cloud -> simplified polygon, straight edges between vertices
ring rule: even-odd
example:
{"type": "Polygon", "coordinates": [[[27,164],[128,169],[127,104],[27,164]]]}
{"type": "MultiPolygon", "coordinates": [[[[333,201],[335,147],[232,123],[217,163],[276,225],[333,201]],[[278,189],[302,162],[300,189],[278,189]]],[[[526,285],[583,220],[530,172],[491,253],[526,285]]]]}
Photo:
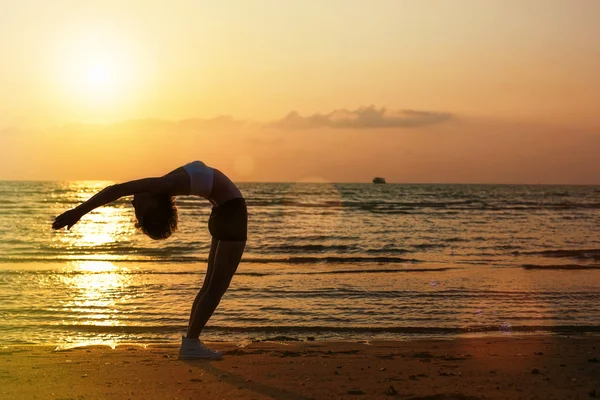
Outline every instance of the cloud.
{"type": "MultiPolygon", "coordinates": [[[[72,135],[88,134],[92,133],[105,135],[166,134],[171,135],[191,133],[233,133],[245,131],[259,132],[261,128],[270,127],[286,130],[302,130],[316,128],[351,129],[404,128],[418,127],[443,123],[453,119],[454,115],[446,113],[412,110],[405,110],[393,111],[371,105],[353,110],[343,109],[337,109],[327,114],[318,113],[307,116],[303,116],[294,111],[282,118],[274,121],[264,121],[240,119],[228,115],[224,115],[211,118],[192,118],[176,120],[162,119],[134,119],[109,123],[71,123],[44,128],[40,130],[25,130],[12,126],[0,127],[0,137],[19,136],[42,133],[72,135]]],[[[270,137],[264,137],[256,139],[265,143],[271,143],[274,139],[270,137]]]]}
{"type": "Polygon", "coordinates": [[[208,119],[201,119],[195,118],[178,121],[177,124],[179,128],[189,130],[223,129],[234,129],[246,127],[251,122],[236,119],[230,116],[219,116],[208,119]]]}
{"type": "Polygon", "coordinates": [[[453,118],[453,114],[435,112],[412,110],[407,110],[391,111],[384,108],[378,108],[372,105],[367,107],[362,107],[355,110],[339,109],[326,114],[315,114],[304,117],[294,111],[283,118],[267,125],[283,129],[302,129],[323,128],[323,127],[339,129],[390,128],[412,128],[442,123],[448,121],[453,118]]]}

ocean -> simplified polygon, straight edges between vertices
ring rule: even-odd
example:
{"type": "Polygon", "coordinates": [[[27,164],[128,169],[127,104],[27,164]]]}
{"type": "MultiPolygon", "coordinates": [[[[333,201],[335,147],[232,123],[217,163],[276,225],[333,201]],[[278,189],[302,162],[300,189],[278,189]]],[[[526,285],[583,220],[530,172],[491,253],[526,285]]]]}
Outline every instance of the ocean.
{"type": "MultiPolygon", "coordinates": [[[[233,340],[242,342],[283,336],[305,340],[309,336],[319,340],[364,340],[544,333],[551,334],[600,334],[600,186],[375,184],[239,183],[249,207],[249,238],[246,252],[231,285],[202,336],[208,341],[233,340]]],[[[63,346],[82,344],[149,343],[177,340],[185,329],[192,301],[202,284],[210,242],[207,226],[210,204],[194,196],[177,198],[180,220],[178,231],[167,241],[153,241],[134,229],[134,212],[127,198],[88,214],[71,231],[50,229],[55,216],[87,199],[110,182],[86,181],[60,182],[34,182],[0,181],[0,344],[49,344],[63,346]]]]}

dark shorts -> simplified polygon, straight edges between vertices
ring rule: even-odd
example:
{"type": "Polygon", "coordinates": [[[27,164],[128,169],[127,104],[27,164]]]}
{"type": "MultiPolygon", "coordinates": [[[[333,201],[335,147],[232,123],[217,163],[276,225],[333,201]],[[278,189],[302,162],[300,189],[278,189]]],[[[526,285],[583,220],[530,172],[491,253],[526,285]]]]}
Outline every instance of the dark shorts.
{"type": "Polygon", "coordinates": [[[246,203],[243,198],[236,198],[213,207],[210,216],[208,224],[209,231],[213,238],[225,241],[247,241],[247,220],[248,220],[246,203]]]}

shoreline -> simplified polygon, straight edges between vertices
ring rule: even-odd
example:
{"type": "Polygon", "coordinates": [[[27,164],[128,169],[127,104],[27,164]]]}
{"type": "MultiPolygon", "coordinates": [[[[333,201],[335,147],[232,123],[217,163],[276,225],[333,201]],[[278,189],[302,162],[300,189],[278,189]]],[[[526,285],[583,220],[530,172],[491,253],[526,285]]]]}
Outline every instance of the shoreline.
{"type": "MultiPolygon", "coordinates": [[[[250,344],[271,343],[343,343],[368,344],[375,342],[407,343],[414,342],[477,340],[492,340],[508,338],[518,339],[537,338],[555,338],[590,339],[597,338],[600,344],[600,331],[597,326],[585,327],[580,330],[558,330],[554,331],[538,330],[526,330],[512,329],[492,331],[480,331],[452,333],[394,333],[388,334],[375,332],[370,335],[366,332],[349,336],[322,335],[322,332],[305,331],[300,335],[295,335],[288,332],[272,332],[272,334],[261,337],[236,336],[229,333],[223,336],[203,335],[204,343],[237,345],[242,348],[250,344]],[[230,339],[223,339],[226,335],[230,339]]],[[[112,348],[119,346],[140,346],[144,347],[161,346],[170,346],[178,342],[186,332],[182,331],[175,334],[153,339],[124,340],[120,338],[114,339],[85,339],[68,341],[39,343],[31,342],[0,342],[0,349],[28,347],[49,347],[57,349],[67,349],[96,346],[106,346],[112,348]]]]}
{"type": "MultiPolygon", "coordinates": [[[[491,331],[480,331],[453,333],[418,333],[392,334],[374,333],[370,335],[365,332],[349,336],[343,336],[323,335],[319,332],[306,331],[299,335],[295,335],[288,332],[274,332],[270,335],[259,337],[237,336],[230,333],[222,336],[207,335],[203,336],[203,342],[218,345],[224,344],[245,347],[251,344],[272,343],[291,344],[329,343],[334,345],[339,343],[350,344],[370,344],[374,342],[400,343],[473,340],[526,339],[530,338],[539,339],[564,338],[597,340],[600,344],[600,331],[597,326],[585,327],[581,330],[561,330],[553,331],[537,330],[533,331],[514,329],[491,331]],[[225,335],[229,339],[224,339],[225,335]]],[[[121,338],[111,339],[86,339],[56,342],[47,341],[43,343],[27,342],[0,342],[0,351],[13,348],[51,348],[55,351],[70,349],[92,347],[105,347],[113,349],[124,346],[139,346],[144,348],[156,346],[163,347],[168,347],[178,343],[184,331],[175,334],[152,339],[125,340],[121,338]]]]}
{"type": "Polygon", "coordinates": [[[405,341],[375,340],[369,342],[343,341],[273,341],[253,342],[243,345],[232,342],[209,342],[210,346],[225,353],[222,361],[181,361],[177,359],[178,342],[155,344],[119,344],[113,349],[106,346],[87,346],[57,350],[48,345],[5,345],[0,347],[0,397],[10,399],[230,399],[290,399],[297,400],[339,398],[437,400],[461,399],[466,400],[520,398],[559,399],[600,397],[600,337],[581,335],[569,336],[547,335],[528,336],[507,335],[493,338],[422,339],[405,341]]]}

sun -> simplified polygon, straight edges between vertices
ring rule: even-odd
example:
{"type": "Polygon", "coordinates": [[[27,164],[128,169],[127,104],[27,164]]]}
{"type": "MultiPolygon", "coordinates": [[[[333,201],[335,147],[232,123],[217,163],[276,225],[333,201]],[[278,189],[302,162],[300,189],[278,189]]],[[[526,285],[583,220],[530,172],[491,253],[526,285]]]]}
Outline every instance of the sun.
{"type": "Polygon", "coordinates": [[[96,102],[100,102],[112,100],[117,96],[124,91],[124,87],[128,73],[127,68],[127,60],[121,55],[108,52],[93,52],[93,49],[89,49],[86,53],[80,54],[72,60],[73,64],[70,69],[72,73],[69,78],[71,80],[72,90],[77,93],[81,100],[96,102]]]}
{"type": "Polygon", "coordinates": [[[97,116],[119,115],[132,104],[139,94],[140,78],[145,72],[140,69],[148,63],[141,62],[139,52],[126,33],[113,30],[88,27],[79,27],[82,28],[63,33],[61,40],[56,43],[51,52],[53,69],[52,85],[56,88],[54,92],[60,99],[60,107],[68,112],[71,118],[81,120],[93,119],[97,116]]]}
{"type": "Polygon", "coordinates": [[[92,65],[85,70],[84,83],[92,90],[102,91],[116,86],[118,75],[112,66],[105,62],[106,63],[99,63],[95,65],[92,65]]]}

